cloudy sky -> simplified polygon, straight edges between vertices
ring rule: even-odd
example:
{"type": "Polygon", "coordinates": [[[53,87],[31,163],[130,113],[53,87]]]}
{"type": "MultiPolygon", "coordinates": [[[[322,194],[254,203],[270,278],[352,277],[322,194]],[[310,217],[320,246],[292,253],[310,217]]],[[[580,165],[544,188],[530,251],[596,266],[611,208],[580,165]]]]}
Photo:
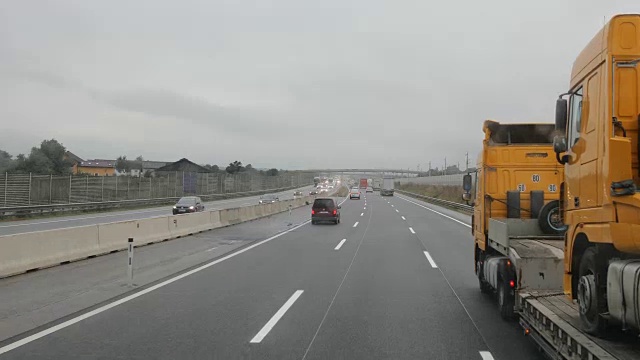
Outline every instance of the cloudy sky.
{"type": "Polygon", "coordinates": [[[576,55],[614,13],[640,12],[637,0],[548,0],[526,1],[500,0],[431,1],[421,0],[224,0],[140,1],[22,0],[0,2],[0,148],[14,154],[26,152],[45,138],[55,138],[82,158],[114,158],[120,155],[172,162],[184,156],[198,163],[226,164],[236,159],[260,167],[296,168],[391,167],[441,166],[446,156],[448,163],[464,162],[465,151],[475,156],[480,146],[482,121],[489,118],[505,122],[552,122],[555,97],[567,88],[571,66],[576,55]]]}

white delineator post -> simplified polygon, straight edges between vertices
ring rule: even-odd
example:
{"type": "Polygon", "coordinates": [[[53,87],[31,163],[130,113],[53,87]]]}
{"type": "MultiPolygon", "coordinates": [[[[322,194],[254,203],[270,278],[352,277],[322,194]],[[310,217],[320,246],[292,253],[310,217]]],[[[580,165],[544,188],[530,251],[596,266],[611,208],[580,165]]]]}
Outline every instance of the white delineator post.
{"type": "Polygon", "coordinates": [[[133,238],[129,238],[128,241],[128,276],[129,286],[132,287],[133,285],[133,255],[134,249],[133,242],[133,238]]]}

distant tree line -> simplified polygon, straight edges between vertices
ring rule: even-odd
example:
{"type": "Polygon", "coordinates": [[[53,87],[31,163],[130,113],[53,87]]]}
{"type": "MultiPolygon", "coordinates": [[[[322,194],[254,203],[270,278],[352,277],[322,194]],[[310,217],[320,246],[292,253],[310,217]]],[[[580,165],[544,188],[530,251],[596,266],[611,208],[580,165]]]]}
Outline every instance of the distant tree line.
{"type": "Polygon", "coordinates": [[[55,139],[41,141],[40,147],[33,147],[28,155],[24,154],[18,154],[15,158],[6,151],[0,149],[0,173],[22,173],[66,175],[71,173],[72,163],[65,156],[66,152],[66,148],[55,139]]]}
{"type": "MultiPolygon", "coordinates": [[[[0,149],[0,173],[24,173],[62,175],[66,175],[71,174],[73,163],[66,156],[66,149],[61,143],[54,139],[49,140],[43,140],[38,147],[33,147],[28,155],[24,154],[19,154],[15,157],[6,151],[0,149]]],[[[251,164],[243,165],[241,161],[234,161],[225,167],[224,171],[229,174],[248,173],[259,174],[269,176],[278,176],[282,171],[275,168],[264,170],[255,169],[251,164]]],[[[132,160],[127,159],[126,155],[120,155],[115,162],[115,167],[118,172],[129,172],[134,169],[144,170],[143,165],[144,158],[141,155],[132,160]]],[[[213,172],[220,172],[220,166],[207,164],[202,166],[213,172]]],[[[151,176],[151,172],[147,171],[143,176],[151,176]]]]}

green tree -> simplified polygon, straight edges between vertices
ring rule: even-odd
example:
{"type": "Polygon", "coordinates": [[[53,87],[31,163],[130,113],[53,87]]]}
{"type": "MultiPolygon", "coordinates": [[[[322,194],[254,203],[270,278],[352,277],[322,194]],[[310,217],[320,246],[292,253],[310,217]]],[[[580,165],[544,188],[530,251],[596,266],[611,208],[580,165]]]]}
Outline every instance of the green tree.
{"type": "Polygon", "coordinates": [[[143,170],[143,162],[144,160],[142,156],[141,155],[137,157],[136,157],[135,161],[132,162],[131,167],[133,169],[137,169],[141,171],[143,170]]]}
{"type": "Polygon", "coordinates": [[[235,174],[239,172],[243,171],[243,169],[242,162],[238,161],[235,161],[231,163],[226,168],[226,172],[230,174],[235,174]]]}
{"type": "Polygon", "coordinates": [[[267,169],[266,174],[268,176],[277,176],[279,172],[276,168],[272,168],[268,170],[267,169]]]}
{"type": "Polygon", "coordinates": [[[16,164],[16,160],[13,159],[12,155],[7,152],[3,150],[0,150],[0,173],[4,173],[13,170],[16,164]]]}
{"type": "Polygon", "coordinates": [[[131,161],[127,160],[126,156],[122,155],[124,156],[120,156],[116,159],[115,166],[116,170],[119,172],[128,172],[130,171],[132,166],[131,161]]]}
{"type": "Polygon", "coordinates": [[[22,154],[18,155],[16,162],[16,171],[25,173],[44,174],[50,174],[61,175],[70,173],[72,163],[65,159],[66,150],[64,146],[54,139],[49,140],[44,140],[39,147],[33,147],[28,157],[22,154]]]}

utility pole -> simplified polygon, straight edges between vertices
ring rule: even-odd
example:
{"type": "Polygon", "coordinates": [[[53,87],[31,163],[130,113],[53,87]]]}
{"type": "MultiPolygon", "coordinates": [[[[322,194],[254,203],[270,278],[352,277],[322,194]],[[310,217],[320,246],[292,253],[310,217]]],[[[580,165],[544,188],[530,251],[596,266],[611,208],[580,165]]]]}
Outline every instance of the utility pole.
{"type": "Polygon", "coordinates": [[[444,165],[443,174],[446,175],[447,167],[446,156],[444,159],[444,165]]]}
{"type": "Polygon", "coordinates": [[[429,161],[428,168],[429,169],[428,176],[431,176],[431,161],[429,161]]]}

